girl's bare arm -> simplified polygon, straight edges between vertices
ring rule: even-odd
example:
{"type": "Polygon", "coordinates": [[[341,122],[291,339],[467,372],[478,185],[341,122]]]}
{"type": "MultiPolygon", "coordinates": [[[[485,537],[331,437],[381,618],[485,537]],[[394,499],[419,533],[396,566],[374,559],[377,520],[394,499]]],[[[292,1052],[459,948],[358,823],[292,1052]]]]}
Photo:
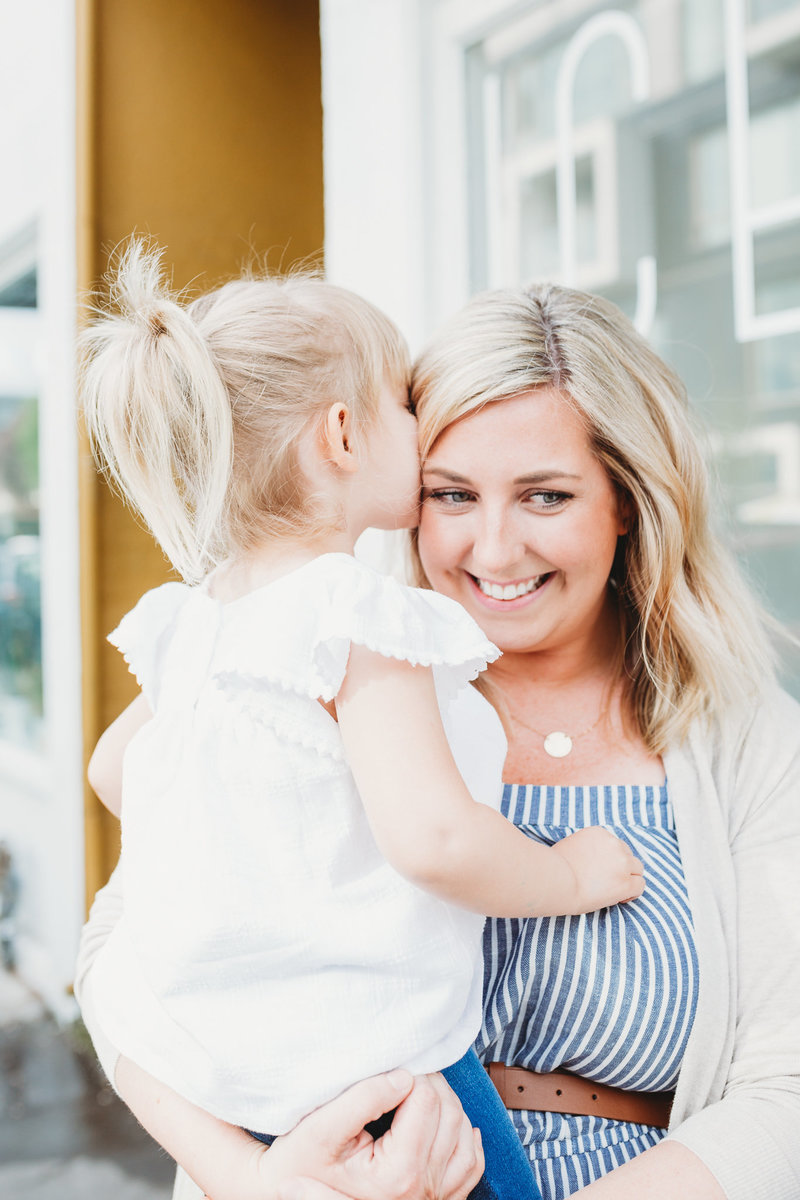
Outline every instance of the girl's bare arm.
{"type": "Polygon", "coordinates": [[[335,703],[347,757],[379,848],[396,869],[415,884],[461,906],[489,916],[557,915],[587,912],[640,895],[643,889],[642,865],[620,839],[600,827],[584,829],[549,848],[529,839],[496,810],[474,801],[455,765],[442,724],[431,671],[352,645],[346,678],[335,703]]]}
{"type": "Polygon", "coordinates": [[[87,772],[89,783],[101,801],[113,814],[119,817],[122,803],[122,761],[125,749],[134,735],[153,716],[146,698],[141,693],[116,719],[102,734],[90,759],[87,772]]]}

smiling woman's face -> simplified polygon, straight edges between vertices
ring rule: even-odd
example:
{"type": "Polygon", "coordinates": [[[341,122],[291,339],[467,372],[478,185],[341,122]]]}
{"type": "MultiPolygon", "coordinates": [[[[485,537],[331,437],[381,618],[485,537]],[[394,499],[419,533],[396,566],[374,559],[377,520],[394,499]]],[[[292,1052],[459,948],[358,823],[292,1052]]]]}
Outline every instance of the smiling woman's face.
{"type": "Polygon", "coordinates": [[[627,530],[618,495],[601,463],[594,456],[581,418],[557,390],[542,388],[490,404],[450,426],[435,443],[423,468],[423,500],[419,533],[419,551],[423,567],[434,589],[460,602],[492,640],[506,653],[554,650],[576,646],[599,633],[609,610],[607,584],[619,535],[627,530]]]}

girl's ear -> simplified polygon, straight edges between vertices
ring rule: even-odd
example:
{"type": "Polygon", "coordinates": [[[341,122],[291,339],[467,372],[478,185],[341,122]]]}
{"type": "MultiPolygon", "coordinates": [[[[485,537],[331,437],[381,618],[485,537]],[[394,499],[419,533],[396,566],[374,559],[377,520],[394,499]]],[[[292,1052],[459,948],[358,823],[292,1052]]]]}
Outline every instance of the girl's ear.
{"type": "Polygon", "coordinates": [[[351,473],[358,469],[358,461],[352,446],[352,426],[350,410],[345,403],[335,403],[327,410],[322,429],[323,450],[325,458],[340,470],[351,473]]]}

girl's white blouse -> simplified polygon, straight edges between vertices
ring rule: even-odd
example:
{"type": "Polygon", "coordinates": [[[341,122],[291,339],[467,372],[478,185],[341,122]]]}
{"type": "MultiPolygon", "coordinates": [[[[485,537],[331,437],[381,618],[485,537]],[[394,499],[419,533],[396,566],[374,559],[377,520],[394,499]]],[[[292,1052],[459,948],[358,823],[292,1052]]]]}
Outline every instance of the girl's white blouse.
{"type": "Polygon", "coordinates": [[[345,676],[351,641],[390,657],[432,666],[445,723],[476,701],[470,745],[454,745],[455,757],[476,800],[498,806],[504,746],[494,713],[466,683],[499,654],[459,605],[435,593],[406,587],[344,554],[328,554],[224,607],[201,589],[173,582],[146,594],[110,636],[134,671],[155,715],[130,742],[124,759],[122,815],[124,914],[94,968],[99,1024],[122,1053],[200,1106],[224,1119],[262,1133],[279,1134],[356,1080],[401,1064],[416,1072],[434,1071],[459,1059],[472,1044],[481,1022],[481,918],[433,897],[404,880],[379,854],[344,755],[337,724],[317,701],[334,699],[345,676]]]}

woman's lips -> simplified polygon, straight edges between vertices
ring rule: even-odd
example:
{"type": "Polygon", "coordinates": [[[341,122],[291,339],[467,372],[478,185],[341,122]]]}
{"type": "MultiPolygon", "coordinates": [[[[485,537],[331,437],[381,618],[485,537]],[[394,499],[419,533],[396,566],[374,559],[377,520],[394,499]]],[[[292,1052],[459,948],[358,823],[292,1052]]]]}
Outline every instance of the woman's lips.
{"type": "Polygon", "coordinates": [[[504,583],[499,581],[487,579],[465,572],[474,592],[482,603],[493,609],[504,611],[521,607],[533,597],[552,576],[552,571],[504,583]]]}

